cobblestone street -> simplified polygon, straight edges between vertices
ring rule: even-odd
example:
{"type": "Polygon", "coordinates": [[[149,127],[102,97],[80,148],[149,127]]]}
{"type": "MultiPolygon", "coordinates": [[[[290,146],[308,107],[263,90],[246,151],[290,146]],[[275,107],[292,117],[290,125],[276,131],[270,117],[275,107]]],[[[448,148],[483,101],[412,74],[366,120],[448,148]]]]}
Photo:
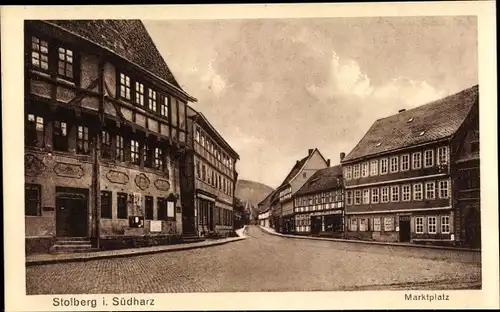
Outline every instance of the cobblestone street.
{"type": "Polygon", "coordinates": [[[82,262],[27,266],[27,294],[150,293],[188,292],[291,291],[315,291],[395,289],[446,289],[462,287],[480,287],[481,272],[479,255],[471,252],[333,242],[284,238],[271,235],[254,226],[249,226],[248,239],[219,246],[175,252],[82,262]]]}

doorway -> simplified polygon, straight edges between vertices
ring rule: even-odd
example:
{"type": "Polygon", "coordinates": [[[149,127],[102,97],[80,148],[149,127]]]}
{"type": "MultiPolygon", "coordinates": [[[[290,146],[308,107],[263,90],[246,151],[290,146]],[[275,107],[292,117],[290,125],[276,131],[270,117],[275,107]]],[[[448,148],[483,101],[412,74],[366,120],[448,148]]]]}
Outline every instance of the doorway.
{"type": "Polygon", "coordinates": [[[465,219],[465,237],[464,239],[467,245],[473,248],[481,248],[481,225],[480,214],[477,208],[471,208],[467,213],[465,219]]]}
{"type": "Polygon", "coordinates": [[[62,188],[57,190],[56,201],[56,237],[87,237],[88,233],[87,229],[88,221],[88,191],[77,189],[62,188]]]}
{"type": "Polygon", "coordinates": [[[411,238],[411,217],[409,216],[400,216],[399,221],[399,241],[402,242],[410,242],[411,238]]]}
{"type": "Polygon", "coordinates": [[[311,234],[318,234],[321,232],[322,226],[321,216],[311,216],[311,234]]]}

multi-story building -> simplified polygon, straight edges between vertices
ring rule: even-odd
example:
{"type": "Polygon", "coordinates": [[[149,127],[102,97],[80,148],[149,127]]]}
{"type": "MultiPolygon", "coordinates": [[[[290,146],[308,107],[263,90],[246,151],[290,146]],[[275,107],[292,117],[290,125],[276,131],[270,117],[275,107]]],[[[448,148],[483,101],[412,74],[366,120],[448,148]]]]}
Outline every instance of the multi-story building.
{"type": "Polygon", "coordinates": [[[293,196],[313,174],[318,170],[329,167],[330,161],[325,159],[321,154],[318,149],[309,149],[307,156],[296,162],[292,169],[281,184],[275,191],[273,196],[271,199],[272,212],[271,213],[274,217],[274,222],[278,223],[276,230],[285,233],[293,233],[295,229],[294,204],[293,196]]]}
{"type": "Polygon", "coordinates": [[[194,206],[194,215],[185,217],[190,221],[191,226],[185,230],[193,231],[202,236],[212,233],[216,233],[220,235],[227,235],[233,231],[233,211],[235,200],[235,187],[238,176],[236,165],[239,156],[211,124],[204,115],[189,108],[189,118],[188,122],[192,137],[193,149],[186,158],[186,170],[190,170],[187,175],[190,185],[183,190],[183,198],[186,198],[186,205],[194,206]]]}
{"type": "MultiPolygon", "coordinates": [[[[456,180],[454,176],[455,168],[461,150],[468,155],[475,154],[468,152],[471,144],[464,141],[464,137],[473,138],[478,128],[478,87],[477,86],[428,104],[409,110],[400,110],[399,113],[376,121],[357,145],[342,161],[345,190],[347,237],[372,240],[410,242],[455,243],[462,240],[461,230],[463,223],[458,221],[465,211],[466,201],[462,204],[458,204],[456,180]]],[[[469,217],[476,221],[478,215],[469,217]]],[[[470,211],[480,210],[478,206],[470,211]]],[[[471,189],[476,189],[479,185],[474,185],[471,189]]]]}
{"type": "Polygon", "coordinates": [[[182,234],[179,164],[186,147],[186,104],[195,99],[182,90],[155,46],[143,24],[137,20],[25,21],[25,227],[27,252],[46,252],[51,246],[77,242],[82,247],[104,247],[129,242],[134,245],[168,242],[182,234]]]}
{"type": "Polygon", "coordinates": [[[267,227],[271,227],[271,200],[274,193],[274,191],[268,194],[262,201],[258,203],[258,210],[259,212],[258,217],[259,225],[267,227]]]}
{"type": "Polygon", "coordinates": [[[337,165],[316,171],[307,181],[295,194],[294,199],[295,203],[294,207],[295,215],[295,233],[300,234],[311,234],[315,235],[320,234],[339,237],[343,237],[344,227],[344,195],[342,173],[341,165],[337,165]]]}

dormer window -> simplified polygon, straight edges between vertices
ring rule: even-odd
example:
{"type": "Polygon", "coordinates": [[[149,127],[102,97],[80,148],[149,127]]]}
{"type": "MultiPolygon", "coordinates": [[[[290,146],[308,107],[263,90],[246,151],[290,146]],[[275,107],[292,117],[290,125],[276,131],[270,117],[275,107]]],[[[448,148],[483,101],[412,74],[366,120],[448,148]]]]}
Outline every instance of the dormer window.
{"type": "Polygon", "coordinates": [[[425,133],[425,131],[421,131],[423,132],[420,132],[419,136],[423,136],[425,133]]]}
{"type": "Polygon", "coordinates": [[[36,37],[32,37],[32,54],[31,52],[32,65],[39,68],[44,70],[48,70],[49,68],[48,57],[48,42],[40,39],[36,37]]]}
{"type": "Polygon", "coordinates": [[[380,142],[376,144],[377,147],[381,146],[382,143],[380,142]]]}
{"type": "Polygon", "coordinates": [[[409,123],[413,121],[415,119],[412,117],[407,120],[408,124],[409,123]]]}

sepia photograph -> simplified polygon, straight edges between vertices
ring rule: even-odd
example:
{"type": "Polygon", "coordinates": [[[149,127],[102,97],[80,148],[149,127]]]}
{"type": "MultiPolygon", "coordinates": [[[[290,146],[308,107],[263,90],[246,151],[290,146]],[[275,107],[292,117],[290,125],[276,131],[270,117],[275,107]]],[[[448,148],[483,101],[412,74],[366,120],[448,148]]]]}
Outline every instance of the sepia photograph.
{"type": "MultiPolygon", "coordinates": [[[[18,137],[14,140],[20,150],[13,161],[19,164],[16,201],[19,241],[24,289],[21,298],[48,297],[43,306],[54,310],[160,308],[156,295],[266,293],[306,295],[319,292],[346,293],[355,298],[368,291],[396,293],[405,304],[459,300],[456,291],[486,291],[485,276],[495,273],[498,291],[498,269],[485,269],[485,263],[498,266],[498,248],[485,256],[490,231],[498,239],[498,228],[488,228],[483,220],[498,217],[497,195],[484,178],[494,178],[484,162],[496,169],[495,124],[487,126],[496,112],[496,100],[480,76],[480,22],[477,14],[370,15],[320,16],[272,16],[164,17],[160,14],[88,15],[35,17],[33,13],[17,19],[19,47],[15,53],[23,65],[9,86],[17,89],[18,137]]],[[[137,12],[152,12],[146,5],[137,12]]],[[[2,39],[6,28],[2,17],[2,39]]],[[[3,111],[3,120],[12,118],[3,111]]]]}

